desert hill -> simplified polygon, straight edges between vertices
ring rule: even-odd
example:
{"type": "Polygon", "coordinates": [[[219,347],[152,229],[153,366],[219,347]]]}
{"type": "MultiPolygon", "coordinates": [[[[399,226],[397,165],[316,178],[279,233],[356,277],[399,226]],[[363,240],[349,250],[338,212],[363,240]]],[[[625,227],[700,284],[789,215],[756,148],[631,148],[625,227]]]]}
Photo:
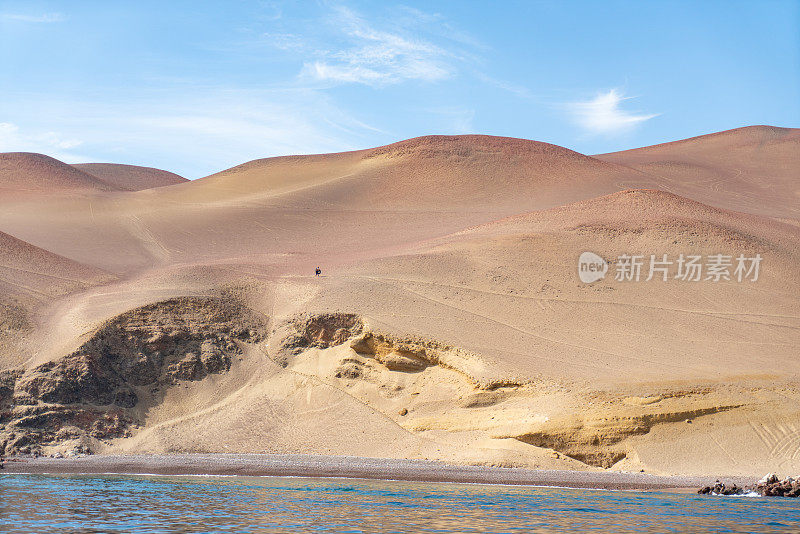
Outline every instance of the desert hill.
{"type": "Polygon", "coordinates": [[[170,186],[131,193],[6,204],[0,216],[0,227],[33,243],[73,259],[119,273],[130,272],[155,265],[253,257],[278,269],[287,269],[285,260],[304,260],[304,269],[312,268],[320,255],[328,256],[328,264],[363,257],[364,253],[436,236],[523,211],[547,208],[625,188],[630,183],[651,187],[653,183],[645,174],[544,143],[485,136],[434,136],[406,141],[378,149],[330,155],[284,157],[254,161],[206,178],[170,186]]]}
{"type": "MultiPolygon", "coordinates": [[[[285,301],[272,304],[273,318],[299,311],[349,310],[360,316],[382,337],[376,348],[363,348],[360,340],[342,348],[288,357],[289,368],[345,389],[421,437],[457,444],[472,443],[472,450],[487,448],[489,457],[520,460],[519,442],[552,449],[589,464],[631,469],[642,465],[666,471],[678,463],[685,472],[700,473],[709,468],[736,470],[721,451],[748,458],[748,468],[758,470],[770,465],[794,466],[796,398],[791,386],[800,374],[795,350],[800,320],[795,313],[800,287],[796,278],[800,234],[794,226],[777,224],[772,219],[714,208],[663,191],[631,190],[548,210],[511,217],[409,247],[399,253],[335,270],[318,285],[290,278],[279,284],[285,301]],[[622,254],[666,254],[674,262],[680,254],[763,256],[758,281],[676,281],[674,264],[668,278],[647,281],[647,265],[639,282],[616,282],[613,269],[600,283],[584,284],[576,277],[578,256],[587,249],[611,260],[622,254]],[[372,367],[374,359],[398,370],[391,374],[372,367]],[[443,345],[431,347],[414,340],[432,339],[443,345]],[[359,360],[354,353],[375,355],[359,360]]],[[[547,465],[541,456],[528,456],[533,465],[547,465]]]]}
{"type": "Polygon", "coordinates": [[[14,295],[25,294],[33,296],[52,297],[72,292],[79,288],[84,288],[100,281],[108,281],[109,275],[96,268],[86,266],[30,244],[0,231],[0,284],[4,295],[14,295]]]}
{"type": "Polygon", "coordinates": [[[99,269],[80,264],[25,242],[0,231],[0,354],[5,368],[18,365],[31,355],[22,345],[36,325],[35,315],[59,298],[72,293],[83,291],[93,286],[111,282],[113,277],[99,269]]]}
{"type": "MultiPolygon", "coordinates": [[[[7,344],[0,356],[0,400],[14,416],[4,428],[9,452],[68,450],[159,452],[187,451],[309,453],[446,459],[453,462],[586,469],[606,468],[720,475],[800,469],[800,414],[797,409],[800,239],[792,204],[795,130],[751,128],[597,157],[534,141],[486,136],[429,136],[355,152],[259,159],[198,180],[136,191],[94,191],[90,194],[0,197],[0,230],[16,236],[0,243],[12,266],[33,277],[45,272],[86,282],[60,296],[6,307],[29,321],[23,344],[7,344]],[[679,280],[674,263],[680,255],[719,255],[761,257],[758,280],[679,280]],[[605,279],[585,284],[577,277],[578,257],[588,250],[609,261],[605,279]],[[617,260],[622,254],[643,256],[640,281],[616,280],[617,260]],[[672,262],[667,278],[646,280],[649,258],[666,254],[672,262]],[[116,274],[110,281],[77,270],[79,265],[116,274]],[[29,415],[41,412],[42,427],[26,427],[29,415]],[[692,168],[671,174],[655,168],[692,168]]],[[[47,289],[45,281],[16,274],[17,283],[47,289]]]]}
{"type": "Polygon", "coordinates": [[[626,382],[672,376],[676,379],[715,378],[738,367],[753,372],[773,367],[776,373],[798,373],[791,343],[798,325],[792,309],[800,290],[794,271],[800,259],[800,231],[794,226],[776,223],[770,219],[713,208],[669,193],[653,190],[631,190],[547,210],[511,217],[429,241],[399,254],[343,270],[343,276],[354,278],[342,284],[342,294],[320,296],[320,308],[354,307],[355,287],[365,286],[360,295],[390,292],[393,306],[385,306],[383,298],[359,303],[357,309],[394,318],[382,319],[393,332],[410,332],[457,344],[485,356],[495,355],[498,363],[493,370],[517,361],[509,373],[529,379],[543,375],[612,381],[621,365],[627,369],[626,382]],[[676,264],[666,283],[658,279],[646,282],[649,256],[666,254],[674,262],[680,254],[718,255],[763,256],[759,283],[732,282],[699,284],[674,280],[676,264]],[[640,282],[615,282],[614,265],[604,281],[589,285],[577,280],[577,258],[583,251],[592,251],[611,261],[623,254],[640,254],[646,257],[640,282]],[[724,342],[730,327],[740,323],[740,332],[748,338],[774,340],[769,363],[756,358],[747,344],[724,342]],[[729,362],[720,368],[698,361],[699,355],[729,362]],[[597,334],[625,330],[625,338],[597,334]],[[660,333],[651,330],[654,324],[666,335],[659,343],[660,333]],[[427,315],[443,318],[432,322],[423,320],[427,315]],[[609,358],[622,358],[609,366],[609,358]],[[493,333],[487,344],[487,328],[493,333]],[[474,329],[476,322],[486,327],[474,329]]]}
{"type": "Polygon", "coordinates": [[[87,163],[83,164],[73,164],[74,167],[122,190],[135,191],[187,182],[187,179],[171,172],[149,167],[106,163],[87,163]]]}
{"type": "Polygon", "coordinates": [[[87,193],[114,191],[116,187],[98,178],[48,156],[32,153],[0,153],[0,191],[3,201],[8,201],[16,198],[42,194],[87,193]]]}
{"type": "Polygon", "coordinates": [[[797,172],[800,162],[800,129],[765,126],[751,126],[647,147],[595,156],[599,159],[634,168],[654,177],[661,184],[661,188],[716,206],[773,217],[800,218],[800,183],[797,172]]]}
{"type": "Polygon", "coordinates": [[[188,194],[193,199],[204,200],[213,195],[220,201],[277,195],[291,197],[294,204],[323,209],[454,211],[464,207],[493,212],[525,206],[548,206],[562,201],[564,180],[572,182],[572,192],[566,195],[586,195],[616,187],[618,182],[633,180],[647,182],[647,177],[635,171],[597,160],[562,147],[535,141],[479,135],[429,136],[411,139],[373,149],[329,155],[280,157],[254,161],[164,192],[168,195],[188,194]]]}

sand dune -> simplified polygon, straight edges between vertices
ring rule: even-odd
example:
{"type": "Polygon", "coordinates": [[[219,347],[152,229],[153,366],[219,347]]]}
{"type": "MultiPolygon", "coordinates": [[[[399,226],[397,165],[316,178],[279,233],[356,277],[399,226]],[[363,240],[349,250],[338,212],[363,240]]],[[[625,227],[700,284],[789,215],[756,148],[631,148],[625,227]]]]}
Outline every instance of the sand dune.
{"type": "Polygon", "coordinates": [[[0,227],[33,243],[76,260],[120,273],[161,265],[253,257],[260,263],[282,270],[308,270],[323,257],[329,264],[350,261],[407,243],[425,239],[523,211],[546,208],[618,190],[630,183],[653,185],[643,173],[593,159],[559,147],[538,142],[481,136],[432,137],[407,141],[372,150],[339,154],[258,160],[200,180],[134,193],[6,204],[0,216],[0,227]],[[36,224],[32,223],[34,204],[36,208],[36,224]]]}
{"type": "MultiPolygon", "coordinates": [[[[800,285],[796,279],[800,235],[793,226],[776,224],[771,219],[716,209],[663,191],[626,191],[559,208],[509,218],[424,243],[401,254],[338,270],[297,310],[347,309],[367,317],[372,329],[401,338],[431,339],[466,350],[467,360],[444,360],[445,366],[425,364],[422,371],[377,374],[369,358],[360,360],[349,350],[308,355],[310,362],[287,367],[341,386],[419,436],[495,452],[485,457],[525,465],[546,465],[542,448],[594,465],[701,474],[711,465],[722,472],[753,473],[778,465],[787,470],[800,468],[795,457],[800,443],[792,432],[798,416],[793,385],[800,373],[795,353],[800,320],[796,313],[800,285]],[[673,260],[680,254],[762,254],[763,268],[758,283],[659,281],[617,282],[612,277],[589,286],[576,278],[578,255],[588,249],[611,259],[623,253],[668,254],[673,260]],[[520,452],[512,444],[536,445],[520,452]]],[[[401,341],[401,354],[420,354],[413,341],[401,341]]],[[[283,280],[290,301],[298,298],[290,290],[300,280],[283,280]]]]}
{"type": "Polygon", "coordinates": [[[22,344],[37,325],[36,313],[59,297],[84,290],[90,287],[112,281],[113,277],[99,269],[83,265],[29,244],[0,231],[0,357],[5,367],[14,367],[29,357],[22,344]]]}
{"type": "Polygon", "coordinates": [[[519,139],[474,135],[421,137],[373,149],[332,155],[302,156],[257,160],[169,191],[164,194],[189,194],[193,200],[207,201],[212,194],[218,201],[281,194],[294,205],[319,209],[443,211],[457,211],[468,206],[481,211],[493,211],[550,206],[577,198],[589,198],[599,192],[613,190],[627,180],[648,181],[642,173],[600,161],[556,145],[519,139]]]}
{"type": "Polygon", "coordinates": [[[182,183],[189,180],[176,174],[166,171],[149,167],[106,163],[86,163],[84,164],[73,164],[74,167],[122,190],[134,191],[182,183]]]}
{"type": "MultiPolygon", "coordinates": [[[[6,345],[0,371],[0,403],[12,403],[19,414],[56,398],[65,403],[48,407],[63,434],[36,434],[46,452],[84,446],[99,452],[250,452],[338,454],[588,470],[607,468],[693,474],[747,474],[800,467],[797,398],[800,285],[800,225],[796,224],[796,131],[759,126],[594,158],[541,142],[485,136],[430,136],[358,152],[255,160],[202,179],[136,191],[104,190],[43,157],[49,170],[14,174],[15,184],[41,184],[57,175],[71,193],[0,196],[0,229],[27,241],[0,241],[9,263],[29,277],[58,273],[81,284],[20,307],[31,323],[23,345],[6,345]],[[586,285],[577,276],[577,257],[586,250],[612,261],[621,255],[724,255],[762,258],[759,280],[685,281],[669,278],[637,281],[616,281],[613,263],[605,279],[586,285]],[[219,345],[230,334],[189,298],[212,297],[263,319],[265,329],[219,345]],[[89,396],[75,400],[63,370],[75,368],[89,396]],[[194,373],[218,358],[220,349],[229,364],[222,372],[194,373]],[[84,360],[114,371],[114,379],[77,364],[84,360]],[[176,366],[163,376],[147,370],[160,361],[176,366]]],[[[117,166],[107,168],[119,189],[132,177],[117,166]]],[[[16,273],[14,282],[43,290],[47,283],[16,273]]],[[[148,171],[134,180],[140,185],[157,176],[148,171]]]]}
{"type": "Polygon", "coordinates": [[[773,217],[800,218],[800,189],[797,178],[797,170],[800,165],[800,129],[765,126],[750,126],[653,146],[595,156],[599,159],[631,167],[657,178],[662,188],[711,205],[773,217]]]}
{"type": "MultiPolygon", "coordinates": [[[[798,324],[794,308],[800,289],[796,276],[800,236],[797,228],[760,217],[715,209],[663,191],[632,190],[549,210],[508,218],[427,242],[415,250],[345,270],[343,276],[355,278],[343,284],[341,299],[352,300],[352,286],[367,285],[375,293],[381,285],[392,292],[392,307],[367,301],[357,305],[368,313],[391,317],[397,308],[419,309],[419,314],[381,319],[397,331],[412,330],[496,358],[495,371],[514,362],[508,376],[589,379],[600,381],[616,379],[620,366],[628,370],[623,381],[715,378],[740,368],[742,374],[771,370],[784,376],[797,373],[793,344],[798,324]],[[611,261],[622,254],[667,255],[675,261],[680,254],[764,256],[759,283],[693,283],[670,279],[645,281],[648,274],[645,263],[640,282],[616,282],[613,269],[604,281],[588,286],[576,277],[578,256],[588,249],[611,261]],[[748,343],[768,341],[768,356],[748,343]],[[738,325],[739,334],[730,340],[730,327],[738,325]],[[438,319],[426,322],[424,317],[433,315],[438,319]],[[625,336],[609,335],[624,330],[625,336]]],[[[343,304],[324,302],[321,307],[343,304]]]]}
{"type": "Polygon", "coordinates": [[[45,194],[50,195],[70,193],[85,193],[109,191],[114,191],[116,187],[98,178],[55,159],[41,154],[29,153],[0,153],[0,192],[2,196],[2,201],[10,201],[22,196],[40,195],[45,194]]]}
{"type": "Polygon", "coordinates": [[[101,281],[107,281],[110,276],[99,269],[80,264],[25,242],[0,231],[0,283],[5,295],[25,294],[52,297],[65,294],[101,281]]]}

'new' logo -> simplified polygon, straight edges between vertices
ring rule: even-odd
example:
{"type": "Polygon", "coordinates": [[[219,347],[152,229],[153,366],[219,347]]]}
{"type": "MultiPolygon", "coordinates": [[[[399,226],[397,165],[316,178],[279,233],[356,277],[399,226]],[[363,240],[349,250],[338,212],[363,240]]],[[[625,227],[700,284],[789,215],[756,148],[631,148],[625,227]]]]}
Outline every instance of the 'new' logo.
{"type": "Polygon", "coordinates": [[[581,254],[578,261],[578,274],[581,281],[585,283],[591,283],[604,278],[608,268],[608,264],[605,259],[594,253],[586,251],[581,254]]]}

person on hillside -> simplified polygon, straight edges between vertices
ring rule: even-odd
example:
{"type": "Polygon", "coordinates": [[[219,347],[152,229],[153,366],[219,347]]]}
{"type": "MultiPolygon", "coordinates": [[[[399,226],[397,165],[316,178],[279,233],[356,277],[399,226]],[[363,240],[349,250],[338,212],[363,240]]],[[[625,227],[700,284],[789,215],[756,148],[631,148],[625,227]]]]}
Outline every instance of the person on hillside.
{"type": "Polygon", "coordinates": [[[322,271],[321,271],[320,267],[316,267],[315,272],[315,276],[319,277],[320,276],[322,271]]]}

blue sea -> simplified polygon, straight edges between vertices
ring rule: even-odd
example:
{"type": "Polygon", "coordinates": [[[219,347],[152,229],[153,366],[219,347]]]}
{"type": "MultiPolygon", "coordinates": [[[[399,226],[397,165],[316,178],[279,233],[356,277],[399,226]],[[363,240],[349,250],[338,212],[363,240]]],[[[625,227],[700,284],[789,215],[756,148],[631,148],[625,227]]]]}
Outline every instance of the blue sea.
{"type": "Polygon", "coordinates": [[[327,533],[479,533],[600,532],[800,532],[800,500],[747,497],[718,497],[665,492],[639,492],[458,484],[294,478],[96,475],[0,475],[0,532],[127,533],[279,533],[306,532],[327,533]]]}

